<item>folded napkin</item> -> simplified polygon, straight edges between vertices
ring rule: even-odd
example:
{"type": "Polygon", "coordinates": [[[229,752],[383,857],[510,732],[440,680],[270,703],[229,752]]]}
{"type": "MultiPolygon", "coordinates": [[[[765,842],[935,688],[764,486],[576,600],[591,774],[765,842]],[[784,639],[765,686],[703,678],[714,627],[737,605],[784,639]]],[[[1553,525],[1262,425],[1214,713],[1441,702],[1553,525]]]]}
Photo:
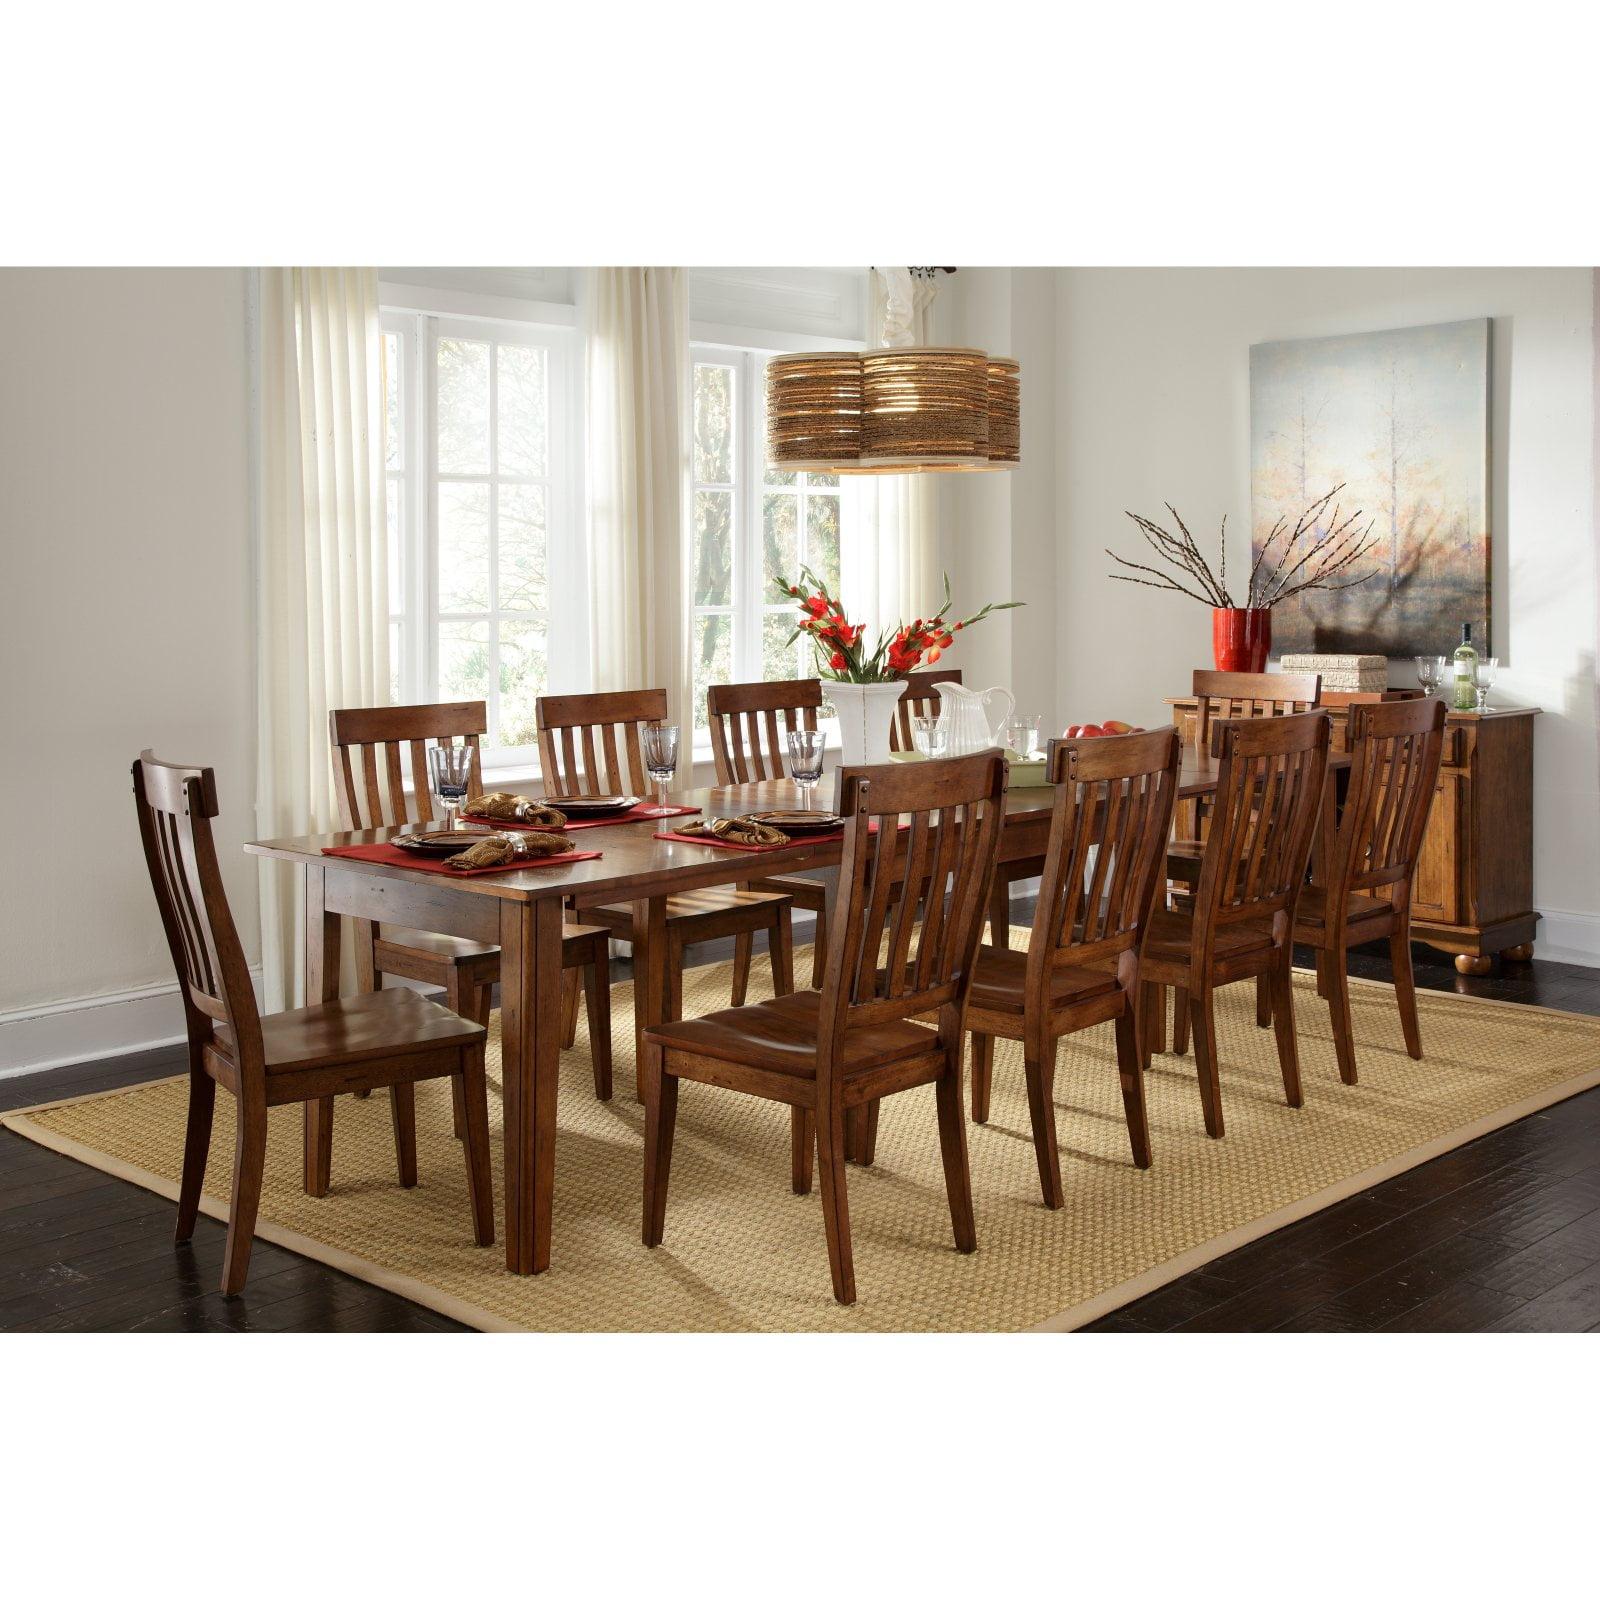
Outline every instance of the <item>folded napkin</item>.
{"type": "Polygon", "coordinates": [[[722,818],[700,820],[684,824],[673,831],[680,836],[710,835],[729,843],[762,847],[785,845],[792,842],[789,835],[775,828],[749,820],[722,818]]]}
{"type": "Polygon", "coordinates": [[[541,802],[510,792],[496,792],[478,796],[471,800],[465,809],[472,815],[535,825],[540,828],[559,830],[565,827],[566,819],[563,813],[541,802]]]}
{"type": "Polygon", "coordinates": [[[511,864],[520,859],[546,858],[573,851],[575,846],[567,839],[550,833],[527,832],[515,835],[496,834],[482,840],[459,854],[448,858],[446,865],[454,870],[468,871],[511,864]]]}

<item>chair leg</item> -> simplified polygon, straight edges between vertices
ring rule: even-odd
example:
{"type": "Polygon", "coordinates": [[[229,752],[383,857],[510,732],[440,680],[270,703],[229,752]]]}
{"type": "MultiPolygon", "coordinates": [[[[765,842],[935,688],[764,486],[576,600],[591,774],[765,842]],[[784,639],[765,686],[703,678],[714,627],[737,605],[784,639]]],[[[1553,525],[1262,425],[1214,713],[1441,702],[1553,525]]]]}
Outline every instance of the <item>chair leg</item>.
{"type": "Polygon", "coordinates": [[[1175,987],[1173,1005],[1172,1052],[1181,1057],[1188,1052],[1191,1020],[1188,1003],[1188,991],[1175,987]]]}
{"type": "Polygon", "coordinates": [[[773,978],[774,996],[782,996],[794,993],[794,974],[791,909],[787,902],[777,906],[772,924],[768,932],[768,946],[773,978]]]}
{"type": "Polygon", "coordinates": [[[215,1100],[215,1081],[202,1070],[192,1067],[175,1240],[181,1244],[192,1237],[198,1213],[211,1138],[215,1100]]]}
{"type": "Polygon", "coordinates": [[[579,995],[579,974],[574,970],[569,969],[562,975],[562,1025],[561,1048],[565,1050],[574,1048],[576,1037],[579,995]]]}
{"type": "Polygon", "coordinates": [[[874,1164],[880,1101],[874,1100],[861,1106],[858,1122],[858,1141],[855,1157],[856,1164],[865,1167],[874,1164]]]}
{"type": "MultiPolygon", "coordinates": [[[[1274,1022],[1279,1059],[1285,1086],[1287,1105],[1298,1108],[1304,1104],[1299,1069],[1293,999],[1291,954],[1286,950],[1283,957],[1272,973],[1274,1022]]],[[[1344,977],[1340,961],[1340,981],[1344,977]]],[[[1352,1082],[1354,1069],[1352,1056],[1352,1082]]]]}
{"type": "Polygon", "coordinates": [[[678,1094],[678,1078],[661,1070],[660,1046],[646,1046],[656,1057],[655,1071],[658,1077],[654,1092],[646,1096],[645,1144],[642,1242],[652,1248],[662,1243],[678,1094]]]}
{"type": "Polygon", "coordinates": [[[319,1198],[326,1195],[330,1186],[334,1101],[333,1096],[307,1102],[304,1108],[304,1190],[308,1195],[319,1198]]]}
{"type": "Polygon", "coordinates": [[[1421,1059],[1422,1053],[1409,932],[1409,927],[1400,927],[1395,930],[1390,939],[1390,951],[1395,991],[1407,1052],[1412,1059],[1421,1059]]]}
{"type": "Polygon", "coordinates": [[[1025,1043],[1025,1075],[1035,1150],[1043,1202],[1050,1209],[1058,1209],[1064,1204],[1053,1102],[1053,1085],[1056,1050],[1053,1041],[1041,1055],[1033,1043],[1025,1043]]]}
{"type": "Polygon", "coordinates": [[[1329,951],[1327,969],[1327,996],[1339,1073],[1342,1082],[1350,1086],[1358,1082],[1349,995],[1346,952],[1342,949],[1329,951]]]}
{"type": "MultiPolygon", "coordinates": [[[[446,981],[445,1004],[459,1015],[468,1016],[486,1025],[486,1016],[479,1013],[488,1011],[486,1001],[490,993],[487,986],[468,986],[459,968],[452,967],[446,981]]],[[[465,1138],[464,1105],[459,1076],[452,1075],[450,1080],[452,1097],[452,1124],[454,1136],[458,1139],[465,1138]]],[[[399,1125],[396,1121],[396,1136],[399,1137],[399,1125]]]]}
{"type": "Polygon", "coordinates": [[[1261,973],[1256,980],[1256,1024],[1258,1028],[1265,1028],[1272,1025],[1271,979],[1267,973],[1261,973]]]}
{"type": "Polygon", "coordinates": [[[480,1247],[494,1244],[494,1205],[484,1055],[481,1047],[475,1046],[462,1051],[462,1071],[453,1075],[452,1082],[459,1086],[464,1104],[464,1140],[469,1200],[472,1216],[474,1243],[480,1247]]]}
{"type": "Polygon", "coordinates": [[[847,1196],[843,1117],[823,1112],[817,1115],[818,1134],[817,1152],[825,1230],[834,1297],[840,1304],[849,1305],[856,1301],[847,1196]]]}
{"type": "Polygon", "coordinates": [[[1009,948],[1010,930],[1010,885],[998,870],[990,892],[989,915],[991,943],[998,948],[1009,948]]]}
{"type": "Polygon", "coordinates": [[[970,1094],[972,1121],[983,1125],[989,1121],[993,1065],[994,1037],[974,1033],[971,1037],[972,1078],[970,1094]]]}
{"type": "Polygon", "coordinates": [[[390,1088],[391,1116],[394,1136],[399,1184],[403,1188],[415,1187],[417,1180],[417,1168],[414,1082],[394,1083],[390,1088]]]}
{"type": "Polygon", "coordinates": [[[238,1108],[233,1177],[221,1288],[225,1296],[237,1295],[243,1290],[247,1275],[263,1179],[267,1132],[265,1107],[250,1105],[241,1099],[238,1108]]]}
{"type": "Polygon", "coordinates": [[[936,1101],[942,1160],[956,1248],[963,1253],[973,1253],[977,1246],[964,1108],[961,1095],[959,1039],[949,1053],[946,1070],[936,1083],[936,1101]]]}
{"type": "Polygon", "coordinates": [[[736,934],[730,1003],[734,1008],[743,1005],[746,999],[753,949],[753,935],[749,932],[736,934]]]}
{"type": "Polygon", "coordinates": [[[1316,974],[1316,987],[1318,996],[1327,1000],[1329,992],[1327,975],[1329,966],[1329,959],[1327,953],[1319,948],[1314,953],[1314,962],[1316,974]]]}
{"type": "Polygon", "coordinates": [[[582,971],[596,1099],[607,1101],[611,1099],[613,1090],[612,1069],[609,956],[602,944],[600,953],[593,962],[586,964],[582,971]]]}
{"type": "Polygon", "coordinates": [[[1141,1169],[1148,1169],[1152,1165],[1143,1069],[1137,1035],[1137,1027],[1130,1000],[1128,1008],[1115,1020],[1115,1029],[1119,1076],[1134,1164],[1141,1169]]]}
{"type": "Polygon", "coordinates": [[[814,1110],[794,1105],[791,1109],[791,1180],[793,1192],[798,1195],[810,1194],[813,1184],[813,1168],[816,1140],[816,1126],[814,1110]]]}
{"type": "Polygon", "coordinates": [[[450,1079],[452,1099],[452,1121],[454,1137],[460,1140],[465,1139],[466,1123],[465,1103],[461,1079],[454,1074],[450,1079]]]}
{"type": "Polygon", "coordinates": [[[1211,1138],[1223,1138],[1224,1130],[1217,1059],[1212,990],[1208,984],[1203,984],[1188,995],[1188,1010],[1193,1029],[1199,1084],[1206,1131],[1211,1138]]]}
{"type": "Polygon", "coordinates": [[[812,953],[812,964],[811,987],[820,990],[824,980],[827,950],[827,918],[825,909],[820,909],[815,913],[812,953]]]}
{"type": "Polygon", "coordinates": [[[1154,1054],[1164,1054],[1167,1050],[1167,994],[1163,985],[1153,983],[1145,986],[1148,993],[1148,1022],[1147,1039],[1144,1046],[1147,1063],[1154,1054]]]}

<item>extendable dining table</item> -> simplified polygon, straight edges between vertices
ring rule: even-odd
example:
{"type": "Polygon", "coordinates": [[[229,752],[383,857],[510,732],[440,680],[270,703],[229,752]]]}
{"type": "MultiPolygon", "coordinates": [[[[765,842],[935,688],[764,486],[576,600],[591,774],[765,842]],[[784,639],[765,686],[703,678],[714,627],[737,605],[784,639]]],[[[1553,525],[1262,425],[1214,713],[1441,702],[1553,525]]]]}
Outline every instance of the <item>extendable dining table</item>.
{"type": "MultiPolygon", "coordinates": [[[[459,878],[356,858],[325,855],[325,848],[389,841],[416,828],[394,828],[252,842],[247,852],[301,865],[306,875],[307,1004],[331,1000],[340,994],[340,918],[350,917],[496,944],[501,950],[501,1026],[504,1126],[504,1226],[507,1269],[518,1274],[542,1273],[550,1264],[562,986],[562,924],[566,906],[632,905],[636,1027],[665,1020],[675,986],[666,981],[666,896],[771,875],[837,867],[842,849],[837,835],[760,853],[654,837],[673,821],[635,821],[584,830],[579,848],[600,851],[600,858],[459,878]]],[[[999,851],[1002,862],[1042,856],[1046,848],[1053,789],[1019,784],[1009,789],[999,851]]],[[[674,793],[672,804],[698,806],[708,819],[799,803],[799,791],[785,780],[674,793]]],[[[1212,754],[1184,747],[1178,798],[1191,800],[1215,792],[1219,762],[1212,754]]],[[[324,1113],[316,1103],[307,1103],[308,1133],[324,1113]]],[[[1329,768],[1348,767],[1348,757],[1333,756],[1329,768]]]]}

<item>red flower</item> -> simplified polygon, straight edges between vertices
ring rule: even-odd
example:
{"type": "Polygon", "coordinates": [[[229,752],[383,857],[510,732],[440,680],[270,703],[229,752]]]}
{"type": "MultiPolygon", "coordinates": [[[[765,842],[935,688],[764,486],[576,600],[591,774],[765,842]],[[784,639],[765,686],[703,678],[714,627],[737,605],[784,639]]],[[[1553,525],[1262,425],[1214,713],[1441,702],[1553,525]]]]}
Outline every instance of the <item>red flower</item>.
{"type": "Polygon", "coordinates": [[[828,611],[828,602],[821,594],[808,596],[803,602],[803,607],[809,612],[812,617],[820,617],[828,611]]]}
{"type": "Polygon", "coordinates": [[[830,665],[833,670],[843,670],[846,664],[846,657],[840,652],[836,651],[830,657],[830,665]]]}

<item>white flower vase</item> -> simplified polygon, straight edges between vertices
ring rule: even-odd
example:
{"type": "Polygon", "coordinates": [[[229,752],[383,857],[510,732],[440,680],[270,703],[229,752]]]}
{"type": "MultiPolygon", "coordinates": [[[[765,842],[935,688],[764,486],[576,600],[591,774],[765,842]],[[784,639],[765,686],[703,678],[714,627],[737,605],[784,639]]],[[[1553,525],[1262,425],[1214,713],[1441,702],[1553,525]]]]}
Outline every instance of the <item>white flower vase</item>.
{"type": "Polygon", "coordinates": [[[881,764],[890,758],[890,733],[896,709],[904,692],[904,682],[893,681],[878,683],[828,683],[824,691],[836,709],[840,731],[842,765],[881,764]]]}

